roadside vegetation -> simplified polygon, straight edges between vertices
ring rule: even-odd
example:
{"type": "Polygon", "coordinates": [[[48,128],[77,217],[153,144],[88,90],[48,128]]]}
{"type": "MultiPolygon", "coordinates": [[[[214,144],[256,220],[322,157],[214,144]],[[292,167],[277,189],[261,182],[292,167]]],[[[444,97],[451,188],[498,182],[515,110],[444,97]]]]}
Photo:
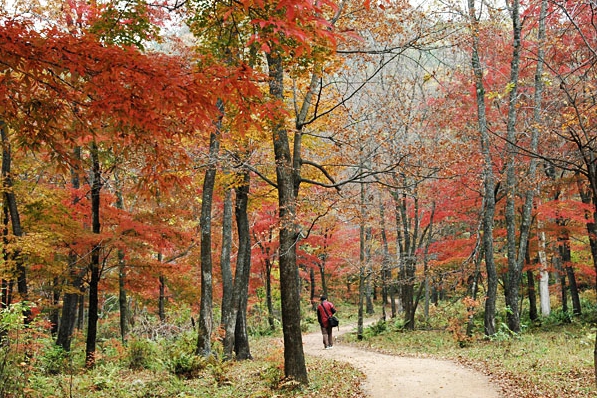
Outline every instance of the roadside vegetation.
{"type": "MultiPolygon", "coordinates": [[[[364,377],[361,372],[343,363],[308,357],[309,386],[303,386],[284,378],[282,336],[279,328],[273,333],[256,313],[250,320],[252,361],[224,361],[219,341],[214,344],[214,355],[208,359],[195,355],[196,332],[193,328],[189,311],[182,311],[164,324],[148,315],[138,322],[125,345],[118,338],[117,317],[110,315],[102,322],[102,334],[96,366],[90,370],[84,370],[84,337],[78,334],[71,354],[67,355],[54,344],[47,324],[35,322],[25,328],[20,322],[19,308],[15,307],[12,313],[5,312],[2,321],[3,331],[8,331],[6,343],[0,350],[0,396],[8,398],[91,397],[154,398],[187,397],[252,397],[317,397],[325,394],[330,397],[365,397],[360,387],[364,377]]],[[[399,355],[453,360],[484,373],[502,388],[506,397],[546,398],[565,397],[594,397],[597,392],[592,383],[592,364],[595,310],[591,305],[593,298],[586,298],[583,302],[584,316],[574,317],[555,309],[551,316],[535,324],[526,324],[523,332],[513,335],[502,323],[505,314],[498,318],[501,328],[490,340],[482,336],[482,318],[474,318],[476,325],[472,336],[466,336],[467,312],[463,302],[447,302],[431,307],[429,319],[418,319],[419,330],[407,331],[399,318],[386,321],[377,320],[365,328],[362,341],[353,333],[343,335],[341,344],[353,344],[364,348],[399,355]]],[[[357,323],[356,308],[346,303],[339,303],[343,329],[357,323]]],[[[317,332],[317,323],[313,313],[306,309],[302,322],[303,332],[317,332]]],[[[382,313],[377,307],[372,319],[382,313]]]]}
{"type": "Polygon", "coordinates": [[[406,331],[401,320],[378,321],[365,329],[363,339],[358,341],[355,334],[348,336],[345,342],[384,353],[405,356],[445,359],[460,363],[485,374],[502,389],[503,397],[532,398],[594,397],[597,393],[594,383],[593,352],[596,314],[593,293],[585,293],[582,316],[575,317],[556,308],[551,315],[533,324],[527,319],[522,332],[516,334],[509,331],[506,325],[504,310],[497,318],[498,332],[490,338],[483,336],[482,313],[474,317],[475,328],[472,336],[467,336],[468,313],[463,302],[444,303],[437,307],[431,306],[429,319],[426,324],[420,323],[417,331],[406,331]]]}

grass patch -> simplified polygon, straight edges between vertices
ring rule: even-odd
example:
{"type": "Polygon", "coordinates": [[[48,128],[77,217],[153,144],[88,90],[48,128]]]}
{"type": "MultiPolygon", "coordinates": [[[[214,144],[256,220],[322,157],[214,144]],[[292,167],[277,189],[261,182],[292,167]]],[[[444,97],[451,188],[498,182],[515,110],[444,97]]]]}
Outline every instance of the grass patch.
{"type": "Polygon", "coordinates": [[[177,375],[168,364],[162,364],[163,351],[160,355],[159,347],[154,347],[150,350],[143,344],[136,342],[120,358],[104,356],[95,368],[89,371],[66,372],[50,374],[46,372],[36,372],[30,369],[27,375],[29,381],[26,387],[18,394],[5,396],[9,398],[17,397],[38,398],[75,397],[98,398],[102,397],[121,398],[205,398],[251,398],[288,397],[317,398],[323,395],[330,397],[365,397],[359,389],[363,378],[362,373],[343,363],[307,357],[307,366],[310,382],[308,386],[302,386],[284,378],[283,365],[283,349],[280,337],[259,337],[251,341],[251,350],[255,359],[244,361],[224,361],[216,355],[208,360],[202,359],[203,365],[196,367],[191,377],[177,375]],[[144,366],[131,366],[131,357],[135,359],[132,363],[144,366]],[[144,355],[157,355],[152,360],[144,355]]]}

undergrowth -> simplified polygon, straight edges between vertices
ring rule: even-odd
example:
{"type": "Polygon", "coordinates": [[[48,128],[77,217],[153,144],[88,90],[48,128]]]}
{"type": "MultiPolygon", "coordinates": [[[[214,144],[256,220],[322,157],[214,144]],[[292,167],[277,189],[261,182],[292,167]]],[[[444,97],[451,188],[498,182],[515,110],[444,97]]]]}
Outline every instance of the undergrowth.
{"type": "Polygon", "coordinates": [[[504,397],[547,398],[574,397],[585,398],[597,396],[594,378],[593,353],[596,329],[592,321],[595,317],[595,306],[589,300],[584,302],[583,315],[578,317],[555,308],[550,316],[533,323],[524,315],[522,332],[514,333],[509,330],[505,321],[506,310],[496,318],[497,332],[489,337],[483,335],[483,312],[473,314],[473,334],[466,335],[470,305],[459,303],[447,303],[432,310],[441,317],[417,321],[426,328],[407,332],[400,320],[377,321],[365,328],[362,340],[357,340],[355,335],[346,336],[344,342],[390,354],[406,356],[440,358],[462,363],[490,376],[493,382],[501,387],[504,397]]]}

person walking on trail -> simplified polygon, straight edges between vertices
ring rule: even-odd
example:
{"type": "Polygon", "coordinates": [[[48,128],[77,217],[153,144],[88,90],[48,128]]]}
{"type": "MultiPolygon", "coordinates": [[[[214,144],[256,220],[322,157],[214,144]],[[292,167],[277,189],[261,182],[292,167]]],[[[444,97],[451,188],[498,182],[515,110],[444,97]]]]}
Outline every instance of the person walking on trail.
{"type": "Polygon", "coordinates": [[[330,323],[329,319],[337,312],[333,304],[329,301],[327,301],[327,297],[323,294],[320,298],[322,302],[318,305],[317,312],[318,321],[321,327],[321,332],[322,332],[324,348],[327,349],[331,349],[333,346],[333,328],[330,323]]]}

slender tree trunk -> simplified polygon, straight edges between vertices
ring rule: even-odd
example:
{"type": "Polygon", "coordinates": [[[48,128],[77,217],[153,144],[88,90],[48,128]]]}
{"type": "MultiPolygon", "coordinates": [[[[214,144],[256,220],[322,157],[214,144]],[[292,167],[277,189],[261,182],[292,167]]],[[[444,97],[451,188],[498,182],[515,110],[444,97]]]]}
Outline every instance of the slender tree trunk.
{"type": "Polygon", "coordinates": [[[374,310],[372,298],[373,294],[372,295],[373,286],[372,279],[373,273],[371,261],[371,252],[372,230],[371,226],[367,226],[365,233],[365,252],[366,256],[365,260],[367,275],[365,282],[366,314],[370,315],[374,314],[374,310]]]}
{"type": "MultiPolygon", "coordinates": [[[[212,269],[213,269],[211,248],[212,210],[213,194],[217,169],[217,160],[220,144],[221,117],[216,123],[215,129],[210,136],[209,163],[205,172],[202,196],[202,203],[200,219],[201,239],[200,249],[201,267],[201,292],[200,313],[198,327],[197,354],[206,357],[211,355],[211,335],[213,328],[213,290],[212,269]]],[[[218,99],[218,108],[223,112],[223,103],[218,99]]]]}
{"type": "Polygon", "coordinates": [[[562,259],[560,254],[553,257],[554,267],[556,270],[559,279],[561,290],[560,288],[560,292],[562,307],[562,312],[567,314],[568,310],[567,288],[566,275],[563,269],[562,264],[562,259]]]}
{"type": "MultiPolygon", "coordinates": [[[[56,344],[66,351],[70,351],[71,342],[77,318],[77,309],[84,276],[87,270],[77,267],[78,257],[74,252],[70,252],[68,262],[68,274],[66,284],[69,288],[64,294],[62,307],[61,318],[56,339],[56,344]]],[[[79,170],[76,168],[71,168],[71,182],[73,189],[78,190],[80,186],[79,170]]],[[[81,147],[76,147],[74,151],[74,156],[77,161],[81,158],[81,147]]],[[[75,198],[72,203],[75,204],[81,199],[75,198]]]]}
{"type": "Polygon", "coordinates": [[[362,340],[364,336],[363,320],[364,316],[364,305],[365,283],[365,277],[366,279],[365,270],[365,266],[361,263],[359,267],[359,277],[358,314],[357,339],[362,340]]]}
{"type": "Polygon", "coordinates": [[[309,273],[310,295],[310,302],[312,305],[313,310],[316,310],[317,308],[315,290],[316,292],[316,284],[315,271],[314,267],[309,267],[309,273]]]}
{"type": "Polygon", "coordinates": [[[537,305],[536,294],[535,281],[534,274],[532,270],[527,270],[527,291],[529,298],[529,318],[533,321],[537,320],[538,318],[537,305]]]}
{"type": "Polygon", "coordinates": [[[233,221],[232,206],[232,189],[228,186],[225,190],[222,221],[222,244],[220,261],[220,265],[222,277],[222,291],[221,318],[220,323],[224,330],[226,330],[226,320],[228,320],[231,312],[233,291],[233,279],[231,265],[232,235],[232,225],[233,221]]]}
{"type": "MultiPolygon", "coordinates": [[[[472,279],[472,283],[470,287],[470,294],[472,299],[476,301],[477,300],[479,281],[481,274],[481,254],[477,252],[474,258],[475,267],[475,271],[472,279]]],[[[474,308],[470,307],[466,309],[468,310],[468,314],[467,330],[466,335],[471,338],[473,334],[474,324],[474,308]]],[[[480,236],[479,240],[480,242],[480,236]]]]}
{"type": "Polygon", "coordinates": [[[247,309],[251,262],[251,253],[250,228],[247,209],[248,209],[248,196],[250,188],[250,175],[246,170],[243,174],[242,183],[236,189],[236,202],[235,211],[236,215],[239,244],[233,300],[234,305],[237,306],[234,345],[237,360],[252,359],[249,346],[246,317],[247,309]]]}
{"type": "Polygon", "coordinates": [[[225,325],[225,335],[223,343],[224,347],[224,354],[226,358],[231,359],[234,351],[238,360],[252,359],[249,347],[246,320],[247,300],[251,261],[250,254],[250,247],[249,222],[247,212],[249,186],[250,182],[248,173],[244,171],[242,183],[236,189],[236,201],[235,210],[238,236],[239,240],[236,271],[233,284],[230,310],[227,314],[225,325]]]}
{"type": "MultiPolygon", "coordinates": [[[[119,294],[118,298],[119,304],[119,321],[121,337],[121,341],[126,345],[127,325],[128,313],[126,287],[125,288],[126,280],[126,270],[125,253],[122,249],[118,249],[117,255],[118,263],[118,276],[119,294]]],[[[116,188],[116,202],[115,204],[117,209],[124,210],[124,201],[122,191],[122,182],[119,173],[115,171],[114,175],[116,188]]]]}
{"type": "MultiPolygon", "coordinates": [[[[542,0],[539,19],[538,36],[537,64],[535,74],[535,89],[534,98],[533,121],[531,145],[531,151],[537,151],[539,131],[537,127],[542,123],[543,99],[543,93],[544,89],[543,76],[545,51],[546,29],[546,20],[548,4],[548,0],[542,0]]],[[[541,224],[537,223],[539,242],[538,258],[540,265],[539,273],[540,277],[539,287],[540,295],[540,305],[543,316],[549,315],[550,311],[549,284],[549,275],[547,271],[547,262],[545,254],[545,235],[543,231],[539,231],[541,224]]],[[[535,167],[537,163],[537,159],[531,159],[531,167],[535,167]]],[[[529,282],[533,280],[531,272],[529,282]]],[[[534,312],[536,316],[536,302],[534,312]]]]}
{"type": "Polygon", "coordinates": [[[568,278],[571,298],[573,307],[573,315],[582,315],[582,310],[580,300],[579,292],[574,271],[572,266],[569,265],[565,267],[568,278]]]}
{"type": "MultiPolygon", "coordinates": [[[[407,212],[407,206],[406,193],[402,193],[401,197],[398,200],[397,205],[399,209],[400,215],[403,240],[402,253],[403,253],[400,272],[401,288],[401,300],[404,312],[405,327],[410,330],[414,330],[414,298],[414,288],[416,264],[415,250],[417,234],[418,214],[418,205],[415,204],[415,218],[411,229],[411,222],[407,212]]],[[[419,203],[418,202],[415,197],[415,203],[419,203]]]]}
{"type": "Polygon", "coordinates": [[[128,326],[128,302],[126,290],[126,269],[125,254],[123,250],[118,250],[117,254],[118,262],[118,266],[119,304],[119,321],[121,337],[122,344],[126,344],[127,340],[128,326]]]}
{"type": "Polygon", "coordinates": [[[361,183],[360,186],[360,213],[359,236],[359,290],[358,313],[357,337],[360,341],[363,337],[363,329],[364,311],[366,288],[366,268],[367,257],[366,254],[366,236],[365,213],[366,209],[365,192],[365,184],[361,183]]]}
{"type": "MultiPolygon", "coordinates": [[[[268,311],[268,321],[270,328],[273,332],[275,329],[275,322],[273,301],[272,292],[272,283],[271,279],[272,273],[272,262],[268,257],[266,260],[266,303],[268,311]]],[[[269,255],[269,248],[268,253],[269,255]]]]}
{"type": "MultiPolygon", "coordinates": [[[[274,123],[272,131],[276,165],[277,186],[279,205],[280,229],[279,235],[280,243],[279,247],[280,283],[282,310],[282,319],[284,342],[284,356],[285,376],[293,379],[302,384],[308,384],[308,378],[302,342],[302,337],[300,325],[300,286],[298,270],[296,260],[296,243],[299,237],[298,229],[296,223],[296,201],[300,183],[301,143],[300,132],[296,131],[294,138],[294,160],[291,154],[288,133],[284,125],[284,120],[280,117],[274,123]]],[[[274,50],[267,54],[267,60],[270,80],[269,87],[271,96],[281,102],[284,98],[284,92],[283,81],[284,73],[281,55],[274,50]]]]}
{"type": "Polygon", "coordinates": [[[382,293],[382,319],[387,320],[387,304],[389,297],[389,288],[388,283],[391,279],[390,258],[389,246],[387,236],[385,224],[385,208],[382,200],[380,197],[380,217],[382,248],[383,252],[381,276],[382,282],[381,295],[382,293]]]}
{"type": "Polygon", "coordinates": [[[538,252],[539,266],[539,287],[540,307],[542,316],[546,317],[550,315],[551,311],[549,284],[549,275],[546,252],[545,251],[545,233],[542,229],[542,225],[538,223],[538,240],[539,248],[538,252]]]}
{"type": "Polygon", "coordinates": [[[270,330],[275,331],[275,321],[272,291],[272,283],[271,279],[272,275],[272,267],[273,267],[270,249],[270,246],[273,240],[273,227],[270,227],[268,235],[267,245],[263,244],[259,238],[255,237],[255,241],[259,247],[264,258],[263,262],[265,271],[265,295],[266,305],[268,312],[268,321],[270,330]]]}
{"type": "Polygon", "coordinates": [[[57,334],[59,325],[59,321],[60,315],[59,306],[61,287],[61,283],[59,278],[55,277],[52,283],[52,308],[49,315],[51,326],[51,334],[54,338],[57,334]]]}
{"type": "MultiPolygon", "coordinates": [[[[166,277],[161,273],[158,278],[159,289],[158,308],[158,316],[161,323],[165,323],[166,321],[165,306],[166,308],[166,277]]],[[[162,253],[158,253],[159,260],[157,260],[161,263],[162,253]]]]}
{"type": "MultiPolygon", "coordinates": [[[[6,124],[0,119],[0,138],[2,141],[2,162],[1,173],[3,181],[2,182],[4,190],[4,198],[12,227],[12,233],[17,239],[23,236],[23,233],[16,198],[14,191],[14,184],[11,172],[12,155],[10,142],[8,137],[6,124]]],[[[25,301],[28,300],[28,295],[27,272],[20,250],[16,249],[10,254],[15,263],[17,292],[21,300],[25,301]]],[[[24,313],[25,324],[31,321],[30,317],[31,311],[27,309],[24,313]]]]}
{"type": "Polygon", "coordinates": [[[320,278],[321,282],[321,288],[322,294],[328,296],[328,292],[327,283],[325,275],[325,264],[321,262],[320,262],[318,267],[319,269],[320,278]]]}
{"type": "MultiPolygon", "coordinates": [[[[95,364],[95,359],[97,335],[97,329],[99,305],[100,256],[101,242],[98,241],[94,246],[91,253],[91,260],[89,266],[90,270],[88,319],[86,345],[86,368],[92,368],[95,364]]],[[[92,142],[91,149],[92,170],[91,181],[91,196],[92,230],[93,233],[99,235],[101,230],[100,219],[100,196],[102,185],[98,148],[96,144],[92,142]]]]}
{"type": "Polygon", "coordinates": [[[475,6],[475,0],[468,0],[469,16],[472,32],[472,66],[475,80],[479,131],[481,138],[481,147],[484,158],[484,198],[483,221],[483,240],[487,277],[487,293],[485,303],[485,313],[484,324],[485,334],[490,336],[496,333],[495,321],[498,278],[494,257],[493,235],[495,208],[495,180],[491,155],[489,135],[487,125],[485,98],[485,91],[483,83],[483,70],[479,56],[479,23],[475,6]]]}
{"type": "Polygon", "coordinates": [[[509,153],[506,168],[506,208],[505,212],[507,237],[508,271],[505,286],[505,294],[506,304],[509,309],[507,313],[507,321],[509,329],[515,333],[519,333],[521,329],[519,305],[520,289],[520,284],[522,277],[522,269],[525,257],[526,243],[530,226],[530,210],[532,205],[533,191],[528,189],[521,222],[520,239],[516,235],[516,216],[515,201],[517,194],[517,176],[516,167],[518,151],[514,144],[517,140],[516,124],[518,97],[518,87],[521,44],[521,29],[518,0],[513,0],[510,6],[513,26],[513,50],[510,75],[510,89],[508,105],[507,132],[509,153]],[[516,245],[519,240],[518,251],[516,245]]]}
{"type": "MultiPolygon", "coordinates": [[[[3,229],[2,233],[3,241],[2,239],[3,244],[2,251],[3,259],[6,264],[9,260],[9,254],[7,249],[9,242],[9,237],[8,239],[9,231],[8,227],[9,223],[9,214],[8,207],[6,201],[3,201],[3,229]]],[[[12,293],[14,282],[11,280],[1,279],[1,289],[0,293],[1,295],[0,308],[4,309],[8,307],[12,302],[12,293]]]]}
{"type": "Polygon", "coordinates": [[[81,293],[78,298],[77,309],[76,307],[77,312],[77,316],[76,325],[77,330],[81,331],[84,329],[85,323],[85,302],[86,290],[87,290],[82,284],[80,292],[82,292],[81,293]]]}
{"type": "Polygon", "coordinates": [[[558,239],[559,243],[558,247],[560,256],[562,261],[562,272],[565,272],[568,279],[568,283],[570,291],[570,295],[573,306],[573,315],[581,315],[582,311],[581,307],[579,294],[573,267],[571,265],[572,260],[571,257],[570,242],[569,233],[565,228],[558,239]]]}

